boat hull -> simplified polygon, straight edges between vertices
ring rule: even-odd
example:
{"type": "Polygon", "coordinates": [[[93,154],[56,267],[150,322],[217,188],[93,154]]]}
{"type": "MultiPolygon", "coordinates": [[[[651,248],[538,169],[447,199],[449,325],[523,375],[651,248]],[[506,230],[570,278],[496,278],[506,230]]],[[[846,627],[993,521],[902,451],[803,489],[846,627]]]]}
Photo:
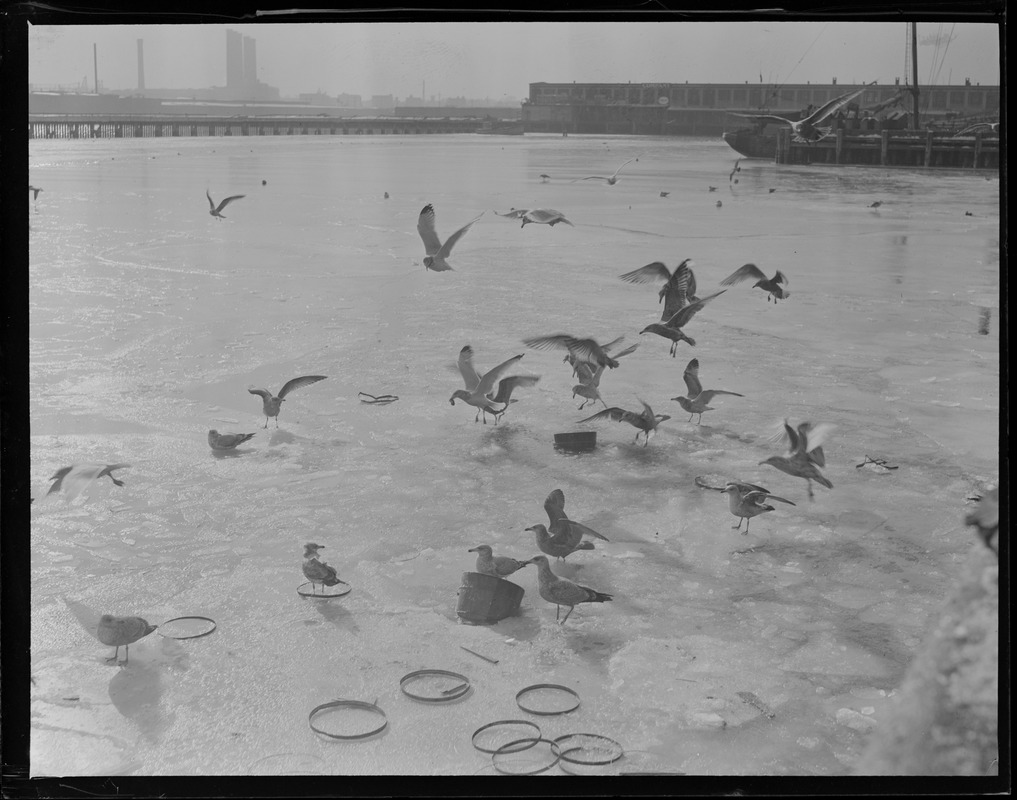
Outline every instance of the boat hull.
{"type": "Polygon", "coordinates": [[[728,145],[742,156],[748,158],[761,158],[772,159],[776,156],[777,140],[776,134],[768,135],[759,133],[751,129],[742,129],[723,133],[723,138],[728,145]]]}

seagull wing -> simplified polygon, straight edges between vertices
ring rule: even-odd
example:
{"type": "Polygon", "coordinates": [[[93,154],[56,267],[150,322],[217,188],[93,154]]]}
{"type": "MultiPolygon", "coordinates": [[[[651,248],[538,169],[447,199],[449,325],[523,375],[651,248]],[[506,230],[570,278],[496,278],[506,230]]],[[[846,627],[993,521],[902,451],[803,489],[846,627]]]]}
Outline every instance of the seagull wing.
{"type": "Polygon", "coordinates": [[[442,246],[441,242],[435,230],[435,213],[432,205],[428,204],[421,211],[418,217],[417,228],[419,234],[424,243],[426,255],[432,256],[438,253],[442,246]]]}
{"type": "Polygon", "coordinates": [[[221,201],[215,210],[218,212],[222,211],[228,204],[235,200],[245,197],[247,195],[236,195],[225,198],[221,201]]]}
{"type": "Polygon", "coordinates": [[[721,281],[720,285],[725,286],[732,285],[745,279],[754,278],[758,280],[765,279],[764,273],[754,264],[748,263],[739,268],[729,276],[721,281]]]}
{"type": "Polygon", "coordinates": [[[631,283],[650,283],[662,280],[668,281],[672,278],[672,274],[663,262],[658,261],[644,266],[619,276],[621,280],[631,283]]]}
{"type": "Polygon", "coordinates": [[[524,344],[531,348],[548,350],[551,349],[564,349],[572,351],[571,344],[576,339],[571,335],[562,333],[552,335],[528,338],[523,340],[524,344]]]}
{"type": "Polygon", "coordinates": [[[503,379],[499,382],[497,394],[492,401],[496,403],[509,403],[511,395],[516,388],[524,388],[534,385],[540,380],[540,376],[526,375],[515,375],[503,379]]]}
{"type": "Polygon", "coordinates": [[[620,172],[622,168],[633,161],[638,160],[635,158],[631,158],[618,167],[612,175],[611,177],[616,177],[620,172]]]}
{"type": "Polygon", "coordinates": [[[689,322],[693,316],[708,303],[727,290],[725,289],[708,296],[686,306],[675,313],[666,323],[667,327],[679,329],[689,322]]]}
{"type": "Polygon", "coordinates": [[[523,354],[519,354],[505,361],[484,374],[474,392],[485,396],[491,394],[502,376],[509,368],[523,357],[523,354]]]}
{"type": "Polygon", "coordinates": [[[466,345],[461,349],[457,363],[458,368],[464,380],[466,388],[471,391],[475,389],[479,384],[481,380],[481,376],[474,366],[473,361],[474,351],[470,345],[466,345]]]}
{"type": "Polygon", "coordinates": [[[862,94],[868,86],[864,86],[861,88],[837,97],[820,107],[807,118],[803,121],[815,126],[862,94]]]}
{"type": "Polygon", "coordinates": [[[580,384],[585,385],[590,385],[594,380],[594,372],[588,363],[582,362],[578,362],[576,366],[576,375],[580,384]]]}
{"type": "Polygon", "coordinates": [[[249,393],[261,396],[265,400],[271,400],[273,396],[268,390],[263,389],[249,388],[249,393]]]}
{"type": "Polygon", "coordinates": [[[775,272],[774,281],[777,283],[783,283],[786,287],[789,283],[788,278],[779,270],[775,272]]]}
{"type": "Polygon", "coordinates": [[[792,121],[776,115],[762,114],[745,114],[732,112],[728,112],[733,116],[759,120],[768,120],[778,122],[783,122],[792,125],[792,121]]]}
{"type": "Polygon", "coordinates": [[[770,500],[774,500],[782,502],[788,504],[792,505],[796,505],[796,503],[772,494],[765,492],[765,499],[770,500]]]}
{"type": "MultiPolygon", "coordinates": [[[[608,358],[604,348],[599,345],[595,340],[589,338],[585,339],[570,338],[568,345],[569,352],[579,361],[585,361],[591,363],[599,363],[599,360],[608,358]]],[[[616,342],[624,337],[620,337],[616,342]]]]}
{"type": "Polygon", "coordinates": [[[606,541],[610,541],[607,537],[583,524],[563,517],[559,522],[559,525],[564,528],[568,528],[570,533],[574,536],[579,535],[577,538],[581,538],[581,536],[591,536],[606,541]]]}
{"type": "Polygon", "coordinates": [[[210,195],[209,190],[206,190],[206,195],[208,199],[210,206],[210,210],[215,211],[216,207],[214,202],[210,195]]]}
{"type": "Polygon", "coordinates": [[[596,421],[602,419],[609,419],[620,422],[628,422],[638,427],[640,423],[637,421],[642,419],[642,415],[617,407],[610,407],[599,412],[585,419],[578,421],[581,423],[596,421]]]}
{"type": "Polygon", "coordinates": [[[443,258],[447,258],[450,254],[453,248],[460,238],[465,235],[468,230],[483,216],[483,212],[449,236],[441,247],[437,255],[443,258]]]}
{"type": "MultiPolygon", "coordinates": [[[[824,423],[813,426],[809,423],[803,423],[799,428],[799,433],[804,443],[804,447],[805,451],[812,454],[815,461],[816,451],[824,442],[828,440],[830,435],[836,426],[829,423],[824,423]]],[[[816,461],[821,466],[825,466],[825,460],[821,454],[822,462],[816,461]]]]}
{"type": "Polygon", "coordinates": [[[685,382],[688,390],[687,395],[690,399],[698,397],[702,392],[702,386],[698,377],[699,363],[698,358],[693,358],[686,367],[683,376],[685,382]]]}
{"type": "Polygon", "coordinates": [[[625,339],[624,335],[604,344],[601,348],[606,354],[615,346],[619,344],[625,339]]]}
{"type": "Polygon", "coordinates": [[[613,355],[613,359],[617,359],[632,353],[639,347],[638,342],[613,355]]]}
{"type": "Polygon", "coordinates": [[[744,395],[737,393],[724,390],[706,390],[700,392],[696,399],[707,405],[715,396],[722,395],[729,395],[743,397],[744,395]]]}
{"type": "Polygon", "coordinates": [[[551,527],[560,520],[568,520],[564,508],[565,499],[562,490],[554,489],[544,501],[544,509],[548,515],[551,527]]]}
{"type": "Polygon", "coordinates": [[[314,375],[303,376],[289,380],[282,388],[277,396],[281,399],[285,398],[288,393],[297,389],[317,382],[326,379],[327,376],[314,375]]]}
{"type": "Polygon", "coordinates": [[[577,179],[577,181],[572,182],[576,182],[579,180],[588,180],[593,179],[604,180],[606,181],[610,179],[605,176],[588,176],[581,179],[577,179]]]}

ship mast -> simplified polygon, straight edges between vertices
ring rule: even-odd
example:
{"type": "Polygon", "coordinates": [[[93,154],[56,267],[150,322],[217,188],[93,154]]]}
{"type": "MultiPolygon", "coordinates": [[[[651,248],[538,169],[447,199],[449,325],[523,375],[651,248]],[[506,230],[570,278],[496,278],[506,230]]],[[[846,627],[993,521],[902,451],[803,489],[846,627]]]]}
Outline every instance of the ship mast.
{"type": "Polygon", "coordinates": [[[916,22],[911,22],[911,51],[912,73],[912,83],[911,90],[913,101],[912,126],[915,130],[920,129],[919,114],[919,99],[918,76],[917,53],[917,37],[916,22]]]}

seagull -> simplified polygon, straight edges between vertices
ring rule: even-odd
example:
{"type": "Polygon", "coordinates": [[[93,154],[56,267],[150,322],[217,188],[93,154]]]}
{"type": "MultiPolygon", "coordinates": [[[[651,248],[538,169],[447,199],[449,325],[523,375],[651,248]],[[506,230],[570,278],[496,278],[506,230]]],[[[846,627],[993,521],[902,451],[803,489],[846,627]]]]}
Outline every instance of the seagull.
{"type": "Polygon", "coordinates": [[[529,564],[529,561],[521,561],[507,556],[494,556],[491,546],[485,544],[472,548],[467,552],[474,552],[478,553],[476,564],[476,572],[502,578],[510,575],[529,564]]]}
{"type": "Polygon", "coordinates": [[[577,182],[581,180],[588,180],[593,179],[604,180],[609,185],[614,185],[618,180],[618,175],[622,168],[633,161],[638,161],[638,158],[631,158],[623,163],[610,177],[600,176],[588,176],[581,179],[577,179],[571,182],[577,182]]]}
{"type": "Polygon", "coordinates": [[[568,544],[565,537],[552,537],[544,524],[536,524],[524,530],[535,532],[537,545],[540,550],[549,555],[564,559],[568,555],[578,550],[591,550],[595,549],[593,542],[582,540],[574,547],[568,544]]]}
{"type": "Polygon", "coordinates": [[[281,404],[289,392],[317,382],[326,379],[327,376],[315,375],[309,375],[296,378],[287,381],[279,392],[277,396],[273,396],[267,389],[248,388],[249,393],[261,396],[263,400],[263,412],[266,416],[266,424],[262,427],[267,428],[268,417],[275,417],[278,426],[278,418],[281,408],[281,404]]]}
{"type": "Polygon", "coordinates": [[[708,186],[708,191],[711,192],[717,191],[717,187],[713,186],[708,186]]]}
{"type": "Polygon", "coordinates": [[[776,188],[769,188],[767,193],[771,193],[771,194],[776,192],[776,188]]]}
{"type": "Polygon", "coordinates": [[[577,395],[585,398],[583,403],[578,407],[580,411],[588,403],[599,400],[607,407],[599,392],[599,381],[606,366],[599,365],[594,372],[589,365],[583,362],[576,362],[575,369],[580,383],[573,386],[573,400],[577,395]]]}
{"type": "Polygon", "coordinates": [[[660,281],[665,281],[659,292],[659,302],[665,302],[661,321],[665,322],[684,306],[699,299],[695,297],[696,287],[696,279],[691,269],[692,259],[684,259],[672,273],[663,262],[657,261],[619,276],[621,280],[631,283],[650,283],[660,281]]]}
{"type": "MultiPolygon", "coordinates": [[[[616,358],[622,355],[622,352],[613,357],[608,354],[611,348],[623,341],[624,335],[602,346],[591,338],[580,339],[569,334],[561,333],[551,335],[527,338],[523,340],[524,345],[536,349],[567,349],[573,362],[587,363],[594,366],[606,366],[612,369],[620,365],[616,358]]],[[[631,348],[625,352],[631,352],[631,348]]]]}
{"type": "Polygon", "coordinates": [[[774,495],[764,488],[757,485],[740,482],[729,482],[721,491],[728,494],[730,512],[739,518],[738,524],[732,527],[733,530],[740,530],[742,519],[746,519],[746,527],[742,535],[747,535],[749,531],[749,520],[756,515],[775,510],[773,506],[766,504],[766,500],[775,500],[792,505],[797,505],[791,501],[774,495]]]}
{"type": "Polygon", "coordinates": [[[542,183],[546,183],[550,180],[550,176],[546,174],[542,174],[538,177],[540,177],[542,183]]]}
{"type": "Polygon", "coordinates": [[[687,396],[674,397],[670,399],[678,402],[684,410],[690,413],[690,422],[694,414],[699,414],[699,424],[701,424],[702,412],[713,409],[707,404],[717,395],[730,395],[744,397],[741,394],[722,390],[708,390],[704,391],[698,377],[699,362],[697,358],[693,358],[687,365],[683,375],[687,388],[687,396]]]}
{"type": "Polygon", "coordinates": [[[96,631],[96,636],[102,643],[116,648],[114,656],[107,659],[107,663],[118,661],[119,646],[125,646],[125,659],[123,663],[127,664],[129,660],[129,645],[152,633],[158,626],[151,625],[144,619],[140,617],[122,617],[106,614],[101,616],[96,631]]]}
{"type": "Polygon", "coordinates": [[[979,131],[984,131],[998,133],[999,129],[999,122],[980,122],[969,126],[954,134],[951,138],[955,138],[961,136],[970,134],[979,131]]]}
{"type": "Polygon", "coordinates": [[[741,171],[740,165],[740,159],[741,158],[737,159],[733,168],[729,176],[729,182],[731,182],[737,172],[741,171]]]}
{"type": "MultiPolygon", "coordinates": [[[[594,372],[590,363],[581,360],[570,352],[563,358],[563,363],[567,363],[571,365],[573,370],[572,375],[576,377],[579,373],[579,365],[584,363],[588,367],[591,374],[594,372]]],[[[634,352],[640,344],[636,343],[612,355],[615,360],[619,359],[634,352]]],[[[605,351],[610,349],[615,343],[615,341],[604,346],[605,351]]]]}
{"type": "Polygon", "coordinates": [[[756,265],[750,263],[742,266],[729,276],[719,283],[723,286],[728,286],[750,278],[754,278],[758,280],[752,288],[760,288],[768,292],[768,302],[772,296],[775,303],[780,299],[785,299],[790,295],[786,287],[790,280],[778,269],[773,278],[767,279],[765,275],[756,265]]]}
{"type": "Polygon", "coordinates": [[[233,450],[239,445],[249,440],[254,437],[256,433],[229,434],[221,434],[217,431],[213,429],[208,432],[208,443],[213,450],[233,450]]]}
{"type": "Polygon", "coordinates": [[[988,548],[998,555],[999,543],[998,539],[999,519],[998,487],[994,487],[980,497],[978,506],[966,515],[965,524],[977,528],[978,535],[988,548]]]}
{"type": "Polygon", "coordinates": [[[722,207],[723,204],[721,200],[717,200],[715,204],[715,206],[719,208],[722,207]]]}
{"type": "Polygon", "coordinates": [[[312,592],[316,592],[315,583],[325,586],[334,586],[340,583],[336,569],[318,560],[318,551],[325,547],[314,543],[306,543],[302,568],[304,576],[311,582],[312,592]]]}
{"type": "Polygon", "coordinates": [[[649,439],[660,423],[671,418],[670,415],[654,414],[650,406],[644,401],[640,400],[644,410],[640,413],[626,410],[619,407],[613,407],[607,408],[588,418],[579,421],[579,424],[604,419],[609,419],[620,422],[626,422],[638,428],[635,440],[637,442],[641,432],[645,436],[644,447],[648,444],[649,439]]]}
{"type": "Polygon", "coordinates": [[[245,197],[247,195],[237,195],[228,197],[224,199],[216,206],[207,189],[206,194],[210,207],[210,215],[218,219],[225,219],[221,212],[228,204],[235,200],[245,197]]]}
{"type": "Polygon", "coordinates": [[[531,209],[522,215],[521,227],[525,227],[526,223],[547,224],[552,227],[560,222],[563,222],[574,227],[573,223],[567,219],[562,213],[552,209],[541,209],[531,209]]]}
{"type": "Polygon", "coordinates": [[[33,192],[33,201],[37,201],[38,195],[44,189],[35,187],[31,185],[28,187],[29,191],[33,192]]]}
{"type": "Polygon", "coordinates": [[[501,213],[494,210],[495,215],[513,219],[518,219],[529,213],[529,209],[517,209],[513,207],[509,212],[501,213]]]}
{"type": "Polygon", "coordinates": [[[468,223],[453,233],[442,243],[435,230],[435,213],[432,205],[428,204],[421,210],[417,224],[417,229],[425,247],[425,256],[423,260],[425,270],[429,269],[435,271],[447,271],[453,269],[446,261],[457,241],[483,216],[483,212],[468,223]]]}
{"type": "Polygon", "coordinates": [[[818,127],[822,122],[845,106],[865,91],[873,83],[835,98],[817,109],[810,116],[798,121],[792,121],[780,116],[767,114],[761,115],[731,113],[735,116],[750,118],[761,121],[766,120],[786,123],[791,126],[793,141],[801,143],[816,143],[831,133],[832,127],[818,127]]]}
{"type": "Polygon", "coordinates": [[[502,379],[504,372],[522,358],[524,354],[518,354],[480,376],[472,362],[474,351],[469,344],[461,349],[457,364],[463,377],[466,388],[456,390],[449,399],[450,405],[454,406],[456,398],[462,400],[478,409],[475,423],[483,412],[486,425],[486,413],[494,414],[496,423],[509,405],[511,392],[519,386],[532,386],[539,380],[539,376],[512,376],[502,379]],[[503,390],[501,384],[509,382],[503,390]]]}
{"type": "Polygon", "coordinates": [[[672,357],[676,357],[677,346],[680,341],[686,341],[691,346],[695,346],[695,340],[685,334],[682,330],[683,326],[689,322],[694,315],[708,303],[726,291],[725,289],[700,299],[681,308],[677,311],[664,323],[654,323],[645,327],[639,334],[653,333],[672,340],[669,353],[672,357]]]}
{"type": "Polygon", "coordinates": [[[661,190],[660,195],[661,198],[665,198],[669,196],[670,192],[668,191],[662,191],[661,190]]]}
{"type": "MultiPolygon", "coordinates": [[[[545,500],[544,508],[549,518],[549,531],[555,544],[568,546],[570,550],[579,549],[591,549],[593,548],[579,548],[584,536],[588,536],[598,538],[604,541],[609,541],[605,536],[583,524],[569,519],[564,510],[565,498],[562,489],[554,489],[545,500]]],[[[542,551],[551,555],[557,555],[541,547],[542,551]]],[[[538,535],[538,547],[540,545],[538,535]]]]}
{"type": "Polygon", "coordinates": [[[559,617],[561,605],[568,606],[569,610],[559,624],[564,625],[575,606],[581,603],[592,602],[600,603],[614,600],[611,595],[596,591],[555,575],[551,569],[546,555],[539,555],[528,560],[538,566],[539,595],[545,600],[556,605],[556,621],[559,617]]]}
{"type": "Polygon", "coordinates": [[[63,492],[67,500],[74,499],[93,482],[105,475],[109,477],[116,486],[124,486],[124,482],[113,477],[112,472],[119,469],[131,467],[128,463],[110,464],[102,464],[84,463],[61,468],[49,479],[54,481],[46,495],[63,492]]]}
{"type": "Polygon", "coordinates": [[[878,209],[883,203],[883,201],[876,201],[871,204],[870,204],[869,208],[871,208],[878,209]]]}
{"type": "Polygon", "coordinates": [[[808,497],[813,500],[812,480],[832,490],[833,484],[820,473],[818,467],[825,467],[825,456],[821,446],[835,426],[828,424],[822,424],[814,426],[808,422],[804,422],[798,426],[797,433],[784,419],[784,437],[789,441],[789,452],[784,456],[772,456],[758,463],[762,465],[770,465],[788,474],[806,479],[808,486],[808,497]]]}

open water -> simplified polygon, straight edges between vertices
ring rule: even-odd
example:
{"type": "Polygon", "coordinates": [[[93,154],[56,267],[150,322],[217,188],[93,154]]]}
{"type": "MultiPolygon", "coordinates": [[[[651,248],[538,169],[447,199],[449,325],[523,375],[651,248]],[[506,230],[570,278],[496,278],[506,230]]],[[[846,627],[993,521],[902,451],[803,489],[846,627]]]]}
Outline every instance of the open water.
{"type": "Polygon", "coordinates": [[[995,174],[781,166],[742,159],[719,140],[525,135],[229,138],[31,142],[31,181],[44,189],[31,212],[30,321],[32,472],[32,775],[496,774],[469,738],[485,722],[523,717],[514,694],[533,683],[563,683],[580,694],[581,708],[565,716],[532,717],[546,737],[584,730],[616,739],[627,755],[598,772],[665,771],[701,775],[834,775],[850,773],[974,542],[961,523],[970,493],[997,477],[999,422],[999,185],[995,174]],[[519,559],[538,554],[528,526],[545,521],[542,502],[554,487],[565,492],[567,513],[610,538],[553,569],[615,598],[611,603],[578,606],[563,628],[537,593],[535,568],[512,576],[525,591],[520,615],[489,627],[459,624],[456,592],[480,542],[519,559]],[[686,326],[698,343],[669,358],[667,340],[637,333],[660,316],[655,286],[624,284],[617,275],[659,259],[672,268],[691,257],[701,296],[746,261],[789,276],[790,298],[776,305],[748,282],[729,288],[686,326]],[[600,385],[607,404],[670,414],[646,448],[620,423],[584,424],[561,353],[526,349],[522,338],[559,332],[641,344],[600,385]],[[129,666],[118,669],[61,598],[99,613],[141,615],[154,624],[180,615],[207,615],[219,625],[211,636],[181,641],[153,635],[131,646],[129,666]],[[542,376],[495,425],[474,423],[474,409],[447,400],[462,383],[454,360],[468,342],[482,370],[524,352],[517,372],[542,376]],[[808,501],[803,481],[757,463],[784,448],[769,439],[783,418],[838,426],[825,448],[830,489],[808,501]],[[390,721],[386,732],[366,742],[333,742],[308,729],[309,710],[336,697],[378,702],[390,721]],[[695,476],[756,482],[795,503],[753,519],[749,536],[738,534],[725,496],[696,487],[695,476]],[[84,461],[131,463],[120,489],[104,478],[72,503],[44,495],[52,472],[84,461]],[[400,693],[400,677],[424,667],[463,672],[473,688],[457,702],[425,705],[400,693]],[[484,212],[450,257],[454,272],[425,272],[415,219],[432,202],[442,237],[484,212]],[[302,544],[314,540],[353,590],[339,601],[300,598],[302,544]],[[695,355],[704,387],[728,390],[696,426],[670,398],[685,392],[682,371],[695,355]],[[247,387],[272,389],[304,373],[329,377],[288,396],[276,429],[247,387]],[[511,207],[551,207],[576,225],[526,226],[493,214],[511,207]],[[596,428],[598,449],[580,456],[555,451],[553,433],[596,428]],[[209,451],[209,429],[258,435],[226,457],[209,451]],[[215,198],[244,193],[217,221],[208,215],[206,187],[215,198]],[[399,395],[390,406],[361,404],[358,392],[399,395]],[[609,174],[633,156],[615,186],[577,178],[609,174]],[[867,455],[899,467],[883,474],[858,467],[867,455]]]}

